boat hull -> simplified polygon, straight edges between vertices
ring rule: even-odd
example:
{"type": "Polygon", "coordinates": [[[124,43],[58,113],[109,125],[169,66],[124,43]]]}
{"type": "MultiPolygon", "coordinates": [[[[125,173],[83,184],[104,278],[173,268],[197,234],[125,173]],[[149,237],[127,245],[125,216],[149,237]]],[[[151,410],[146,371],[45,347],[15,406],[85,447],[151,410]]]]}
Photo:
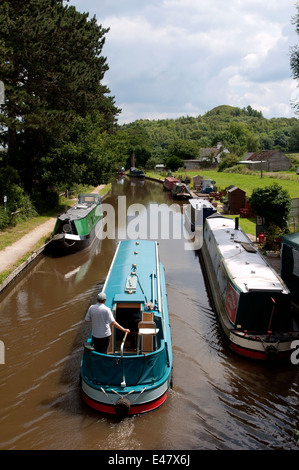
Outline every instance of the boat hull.
{"type": "MultiPolygon", "coordinates": [[[[219,272],[224,270],[224,266],[221,262],[221,268],[215,273],[215,250],[211,245],[211,237],[204,232],[203,244],[200,253],[202,260],[203,270],[206,277],[208,289],[214,305],[213,305],[217,315],[221,331],[230,349],[239,355],[248,358],[261,361],[280,360],[289,358],[293,350],[292,344],[294,340],[298,338],[298,331],[287,330],[273,331],[269,328],[251,329],[245,329],[238,325],[236,320],[241,305],[250,304],[254,294],[241,293],[228,276],[227,286],[218,281],[221,277],[219,272]],[[221,291],[226,291],[226,298],[220,295],[221,291]]],[[[254,308],[258,309],[258,302],[252,303],[252,313],[254,308]]]]}
{"type": "Polygon", "coordinates": [[[87,405],[95,410],[106,414],[119,415],[118,405],[121,401],[128,400],[127,408],[125,411],[125,415],[132,415],[141,414],[155,410],[164,404],[167,398],[170,385],[169,379],[158,386],[146,391],[142,392],[142,389],[134,393],[131,390],[127,391],[123,389],[113,389],[113,391],[103,388],[103,391],[91,387],[82,379],[82,396],[84,401],[87,405]]]}
{"type": "Polygon", "coordinates": [[[60,255],[64,255],[76,253],[76,252],[90,248],[96,238],[100,238],[102,233],[103,224],[102,217],[92,228],[88,234],[84,235],[68,234],[62,233],[58,233],[54,235],[49,245],[49,250],[53,254],[60,255]]]}

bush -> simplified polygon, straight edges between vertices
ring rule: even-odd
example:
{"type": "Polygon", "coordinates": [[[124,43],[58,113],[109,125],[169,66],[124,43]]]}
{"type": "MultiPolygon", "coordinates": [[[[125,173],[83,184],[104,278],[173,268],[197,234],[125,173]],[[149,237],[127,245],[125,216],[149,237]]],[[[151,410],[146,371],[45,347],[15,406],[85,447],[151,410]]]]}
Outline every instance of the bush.
{"type": "Polygon", "coordinates": [[[2,230],[8,226],[15,226],[19,222],[35,216],[37,215],[36,210],[30,198],[18,184],[13,183],[4,185],[2,181],[2,188],[3,196],[1,193],[2,201],[4,194],[7,198],[6,213],[1,205],[0,222],[0,229],[2,230]]]}
{"type": "Polygon", "coordinates": [[[282,229],[286,228],[291,205],[291,198],[288,192],[275,182],[273,185],[262,188],[255,188],[250,199],[252,212],[264,218],[267,226],[274,225],[282,229]]]}
{"type": "Polygon", "coordinates": [[[240,160],[240,157],[234,154],[229,154],[231,155],[226,156],[221,159],[221,161],[218,166],[218,171],[220,172],[225,170],[226,169],[234,166],[237,165],[240,160]]]}
{"type": "Polygon", "coordinates": [[[10,219],[8,214],[7,211],[5,212],[3,207],[0,207],[0,230],[2,230],[6,228],[9,224],[9,221],[10,219]]]}
{"type": "Polygon", "coordinates": [[[223,169],[223,173],[235,173],[239,174],[250,175],[254,174],[254,172],[245,166],[241,164],[240,165],[236,165],[231,167],[224,170],[223,169]]]}
{"type": "Polygon", "coordinates": [[[44,192],[34,192],[32,195],[33,202],[36,209],[39,214],[42,214],[57,208],[59,204],[59,196],[57,192],[51,191],[48,191],[44,192]]]}

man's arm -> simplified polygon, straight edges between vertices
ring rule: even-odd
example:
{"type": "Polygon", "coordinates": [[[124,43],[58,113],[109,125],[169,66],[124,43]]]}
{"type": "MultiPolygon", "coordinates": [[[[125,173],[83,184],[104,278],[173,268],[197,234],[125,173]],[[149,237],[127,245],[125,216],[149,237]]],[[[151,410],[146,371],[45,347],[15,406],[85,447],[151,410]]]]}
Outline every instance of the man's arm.
{"type": "Polygon", "coordinates": [[[111,324],[113,325],[120,330],[127,333],[130,333],[130,330],[122,327],[121,325],[114,320],[111,324]]]}

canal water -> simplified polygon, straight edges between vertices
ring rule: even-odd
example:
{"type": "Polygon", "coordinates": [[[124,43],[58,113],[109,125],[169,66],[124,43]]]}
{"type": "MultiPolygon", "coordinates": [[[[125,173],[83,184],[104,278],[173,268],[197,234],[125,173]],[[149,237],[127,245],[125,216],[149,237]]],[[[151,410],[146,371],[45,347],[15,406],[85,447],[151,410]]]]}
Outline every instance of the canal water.
{"type": "Polygon", "coordinates": [[[122,178],[113,183],[111,195],[105,201],[105,238],[96,241],[89,251],[60,258],[42,256],[8,288],[0,295],[0,338],[5,346],[5,363],[0,365],[0,449],[53,450],[261,450],[297,449],[293,436],[294,429],[299,429],[298,404],[299,365],[257,364],[238,357],[228,350],[219,331],[217,321],[208,294],[198,254],[185,231],[182,202],[174,202],[159,183],[122,178]],[[86,311],[103,285],[119,239],[137,236],[158,238],[160,258],[165,267],[174,357],[173,380],[174,384],[164,405],[153,412],[120,420],[100,415],[87,407],[81,400],[79,373],[83,344],[89,333],[89,327],[84,322],[86,311]]]}

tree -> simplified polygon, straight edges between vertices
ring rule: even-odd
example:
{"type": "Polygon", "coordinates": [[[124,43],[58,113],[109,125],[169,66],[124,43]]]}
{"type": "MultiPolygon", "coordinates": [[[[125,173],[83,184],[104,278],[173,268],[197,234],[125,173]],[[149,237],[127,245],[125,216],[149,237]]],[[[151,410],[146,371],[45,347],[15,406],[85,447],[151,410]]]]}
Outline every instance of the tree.
{"type": "Polygon", "coordinates": [[[119,111],[114,104],[114,99],[108,95],[109,89],[101,83],[108,68],[106,58],[101,55],[107,30],[98,25],[95,17],[88,20],[88,14],[78,13],[74,7],[63,6],[62,1],[50,0],[9,0],[2,3],[0,7],[0,76],[5,86],[5,102],[1,109],[1,125],[8,130],[8,154],[7,163],[17,168],[26,187],[31,190],[32,181],[41,179],[40,163],[41,159],[56,140],[62,139],[80,116],[84,117],[95,109],[103,116],[102,125],[103,130],[111,131],[115,124],[115,118],[119,111]]]}
{"type": "Polygon", "coordinates": [[[184,161],[180,158],[176,156],[170,156],[166,161],[166,165],[171,171],[175,171],[179,169],[177,168],[183,167],[184,163],[184,161]]]}
{"type": "Polygon", "coordinates": [[[194,159],[198,158],[199,154],[199,148],[196,142],[195,142],[191,140],[187,140],[179,139],[180,140],[176,140],[169,146],[168,151],[170,156],[175,155],[181,159],[185,160],[186,159],[194,159]]]}
{"type": "Polygon", "coordinates": [[[288,192],[275,182],[273,185],[262,188],[255,188],[250,199],[252,211],[261,217],[265,218],[266,225],[268,228],[273,225],[283,230],[287,229],[288,218],[291,206],[291,198],[288,192]]]}
{"type": "Polygon", "coordinates": [[[68,187],[74,183],[83,184],[97,185],[99,181],[103,182],[107,182],[112,172],[116,172],[118,168],[124,165],[125,159],[121,154],[125,145],[121,135],[116,134],[110,135],[108,132],[101,129],[102,116],[95,112],[83,118],[79,118],[70,130],[67,136],[57,142],[41,160],[41,168],[44,180],[47,184],[62,184],[68,187]]]}
{"type": "Polygon", "coordinates": [[[292,127],[290,131],[289,144],[289,150],[292,151],[296,151],[299,147],[299,124],[296,124],[298,125],[292,127]]]}

